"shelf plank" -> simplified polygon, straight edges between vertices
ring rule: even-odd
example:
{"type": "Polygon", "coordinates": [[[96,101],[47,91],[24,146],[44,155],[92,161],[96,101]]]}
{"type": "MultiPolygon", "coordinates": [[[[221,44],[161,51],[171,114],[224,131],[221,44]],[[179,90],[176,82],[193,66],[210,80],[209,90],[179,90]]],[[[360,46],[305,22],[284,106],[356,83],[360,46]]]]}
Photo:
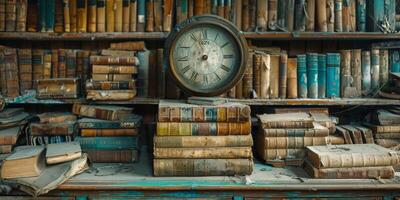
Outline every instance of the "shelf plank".
{"type": "MultiPolygon", "coordinates": [[[[168,36],[169,32],[124,32],[102,33],[52,33],[30,32],[0,32],[0,40],[13,40],[36,41],[91,41],[114,40],[165,40],[168,36]]],[[[244,36],[248,39],[261,40],[393,40],[400,39],[400,34],[389,34],[370,32],[361,32],[363,33],[355,32],[340,33],[332,32],[262,32],[243,32],[244,36]]]]}

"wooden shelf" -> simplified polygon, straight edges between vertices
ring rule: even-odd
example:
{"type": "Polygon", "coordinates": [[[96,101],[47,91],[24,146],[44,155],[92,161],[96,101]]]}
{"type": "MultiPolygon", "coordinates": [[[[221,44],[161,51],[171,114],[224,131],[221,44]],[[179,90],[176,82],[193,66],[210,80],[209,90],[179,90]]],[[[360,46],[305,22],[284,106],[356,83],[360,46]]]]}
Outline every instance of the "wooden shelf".
{"type": "MultiPolygon", "coordinates": [[[[0,40],[12,40],[35,41],[90,41],[113,40],[165,40],[169,33],[167,32],[124,32],[102,33],[52,33],[30,32],[0,32],[0,40]]],[[[356,32],[341,33],[331,32],[279,32],[244,32],[245,38],[257,40],[391,40],[400,39],[400,34],[389,34],[369,32],[356,33],[356,32]]]]}
{"type": "MultiPolygon", "coordinates": [[[[358,105],[365,106],[375,106],[396,105],[400,105],[400,100],[385,99],[379,98],[362,98],[352,99],[339,98],[335,99],[229,99],[229,102],[234,102],[241,103],[249,105],[258,106],[354,106],[358,105]]],[[[136,105],[158,105],[160,99],[152,98],[148,98],[138,97],[133,100],[129,101],[88,101],[85,99],[79,99],[57,100],[26,100],[15,102],[9,102],[9,104],[46,104],[50,105],[65,104],[81,103],[98,104],[112,104],[127,105],[131,104],[136,105]]],[[[174,101],[183,101],[181,100],[171,100],[174,101]]]]}

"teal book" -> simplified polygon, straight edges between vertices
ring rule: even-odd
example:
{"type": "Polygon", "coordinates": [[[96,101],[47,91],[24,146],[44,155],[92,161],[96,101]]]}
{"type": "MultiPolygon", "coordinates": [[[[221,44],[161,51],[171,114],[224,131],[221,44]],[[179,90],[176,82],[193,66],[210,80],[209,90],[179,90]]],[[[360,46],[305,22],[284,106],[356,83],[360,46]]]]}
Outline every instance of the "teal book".
{"type": "Polygon", "coordinates": [[[326,55],[322,54],[319,54],[318,57],[318,98],[325,98],[326,96],[326,80],[327,72],[326,59],[326,55]]]}
{"type": "Polygon", "coordinates": [[[74,141],[78,141],[80,143],[82,150],[89,149],[95,150],[93,149],[102,150],[108,150],[129,149],[138,149],[139,145],[138,143],[140,138],[131,136],[127,137],[84,137],[76,136],[74,141]]]}
{"type": "Polygon", "coordinates": [[[400,72],[400,55],[398,50],[393,50],[390,55],[390,68],[391,72],[400,72]]]}
{"type": "Polygon", "coordinates": [[[81,129],[89,129],[87,128],[96,129],[109,129],[130,128],[139,128],[141,125],[142,121],[142,117],[138,115],[132,114],[124,116],[118,121],[113,121],[97,119],[89,118],[83,118],[78,120],[78,127],[81,129]]]}
{"type": "Polygon", "coordinates": [[[340,66],[341,58],[339,53],[327,53],[326,58],[327,62],[326,63],[327,68],[326,79],[326,96],[329,98],[335,98],[340,97],[340,66]]]}
{"type": "Polygon", "coordinates": [[[295,14],[294,20],[295,18],[295,28],[294,26],[295,31],[305,31],[306,29],[306,8],[306,4],[305,0],[297,0],[295,3],[295,14]]]}
{"type": "Polygon", "coordinates": [[[362,69],[362,93],[365,94],[366,94],[370,91],[371,87],[371,62],[370,51],[362,51],[361,65],[362,69]]]}
{"type": "Polygon", "coordinates": [[[54,32],[55,18],[55,0],[47,0],[46,3],[46,9],[45,22],[46,32],[54,32]]]}
{"type": "Polygon", "coordinates": [[[384,24],[385,18],[385,1],[387,0],[369,0],[367,6],[367,16],[368,30],[371,32],[380,32],[382,31],[380,27],[384,24]]]}
{"type": "Polygon", "coordinates": [[[39,28],[40,32],[46,32],[46,18],[47,20],[46,16],[47,10],[46,12],[47,4],[47,0],[38,0],[39,14],[39,28]]]}
{"type": "Polygon", "coordinates": [[[307,67],[307,94],[308,98],[310,98],[314,99],[318,98],[318,54],[316,53],[307,53],[306,57],[307,67]]]}
{"type": "Polygon", "coordinates": [[[356,9],[356,15],[357,31],[361,32],[365,32],[366,30],[366,1],[368,0],[357,0],[356,9]]]}
{"type": "MultiPolygon", "coordinates": [[[[282,0],[278,1],[278,12],[277,21],[278,29],[281,30],[287,30],[287,20],[286,22],[287,15],[290,13],[287,13],[288,1],[286,0],[282,0]]],[[[290,15],[292,15],[293,16],[291,12],[290,15]]]]}
{"type": "Polygon", "coordinates": [[[306,55],[297,55],[297,68],[298,86],[298,94],[299,98],[307,98],[307,68],[306,59],[306,55]]]}
{"type": "Polygon", "coordinates": [[[137,31],[139,32],[143,32],[145,29],[145,20],[146,4],[146,0],[137,0],[137,31]]]}
{"type": "Polygon", "coordinates": [[[381,82],[379,82],[380,60],[379,49],[372,49],[371,52],[371,90],[374,91],[378,89],[380,84],[379,83],[381,82]]]}

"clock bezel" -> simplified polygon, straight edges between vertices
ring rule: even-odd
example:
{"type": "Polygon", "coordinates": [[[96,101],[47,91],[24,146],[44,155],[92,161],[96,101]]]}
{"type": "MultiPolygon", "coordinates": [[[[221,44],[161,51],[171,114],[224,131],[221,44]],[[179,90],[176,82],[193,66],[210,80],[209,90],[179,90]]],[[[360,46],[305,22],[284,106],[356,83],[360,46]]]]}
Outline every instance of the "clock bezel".
{"type": "Polygon", "coordinates": [[[218,16],[210,15],[202,15],[200,16],[195,16],[186,20],[180,24],[177,25],[169,35],[165,44],[166,56],[164,60],[168,67],[168,71],[175,83],[185,92],[191,95],[198,96],[217,96],[222,94],[226,92],[236,85],[238,81],[240,81],[243,76],[246,69],[248,49],[246,40],[238,29],[230,22],[218,16]],[[177,69],[174,64],[173,53],[178,39],[189,30],[207,25],[216,27],[224,31],[231,36],[236,44],[240,48],[238,50],[240,58],[237,58],[240,63],[238,67],[237,72],[230,81],[226,82],[223,87],[211,91],[209,90],[200,90],[193,87],[193,85],[187,84],[181,78],[178,74],[177,69]]]}

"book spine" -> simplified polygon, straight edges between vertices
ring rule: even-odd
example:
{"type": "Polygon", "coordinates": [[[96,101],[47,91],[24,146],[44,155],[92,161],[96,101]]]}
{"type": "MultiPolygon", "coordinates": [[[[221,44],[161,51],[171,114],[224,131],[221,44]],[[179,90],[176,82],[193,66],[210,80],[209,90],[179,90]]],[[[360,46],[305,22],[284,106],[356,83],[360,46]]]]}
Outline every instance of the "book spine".
{"type": "Polygon", "coordinates": [[[135,89],[135,82],[133,81],[89,81],[91,82],[86,82],[86,89],[89,90],[131,90],[135,89]]]}
{"type": "Polygon", "coordinates": [[[400,140],[396,139],[375,139],[375,141],[374,139],[375,143],[386,148],[389,148],[394,147],[400,145],[400,140]]]}
{"type": "Polygon", "coordinates": [[[353,78],[352,85],[356,90],[357,91],[357,95],[358,97],[361,96],[362,90],[362,73],[361,54],[361,49],[354,49],[352,52],[351,69],[351,73],[353,78]]]}
{"type": "Polygon", "coordinates": [[[76,51],[74,50],[66,50],[66,69],[66,77],[68,78],[72,78],[76,77],[76,68],[77,70],[76,61],[76,51]]]}
{"type": "Polygon", "coordinates": [[[371,90],[374,91],[378,90],[379,86],[380,67],[379,58],[379,49],[372,49],[371,52],[371,90]]]}
{"type": "Polygon", "coordinates": [[[270,60],[270,55],[268,54],[263,54],[261,55],[260,72],[260,97],[263,98],[269,98],[270,82],[270,69],[271,65],[270,60]]]}
{"type": "Polygon", "coordinates": [[[277,25],[280,30],[287,30],[287,21],[286,21],[288,13],[286,13],[288,4],[287,6],[288,1],[286,0],[284,1],[278,1],[277,18],[277,25]]]}
{"type": "Polygon", "coordinates": [[[126,136],[134,136],[138,135],[138,129],[81,129],[80,131],[80,135],[83,137],[107,137],[126,136]]]}
{"type": "Polygon", "coordinates": [[[242,90],[244,99],[245,98],[250,98],[252,93],[253,87],[253,58],[254,52],[249,52],[246,69],[244,74],[243,77],[243,90],[242,90]]]}
{"type": "Polygon", "coordinates": [[[297,55],[297,69],[298,87],[298,97],[301,98],[307,98],[308,94],[307,88],[307,70],[306,55],[297,55]]]}
{"type": "Polygon", "coordinates": [[[258,98],[259,97],[261,96],[261,65],[262,55],[257,53],[256,52],[253,56],[253,66],[252,64],[253,70],[253,88],[258,98]]]}
{"type": "Polygon", "coordinates": [[[327,81],[326,88],[327,86],[326,93],[326,97],[331,98],[340,97],[340,69],[341,57],[339,53],[328,53],[326,57],[327,59],[327,81]]]}
{"type": "Polygon", "coordinates": [[[286,98],[287,94],[287,84],[288,76],[287,78],[288,68],[288,58],[286,53],[280,55],[279,73],[279,98],[283,99],[286,98]]]}
{"type": "Polygon", "coordinates": [[[295,25],[294,27],[295,31],[305,31],[306,29],[306,18],[305,13],[306,15],[305,8],[306,4],[305,0],[297,0],[295,6],[295,25]]]}
{"type": "Polygon", "coordinates": [[[105,101],[110,100],[110,101],[113,100],[125,101],[132,100],[137,94],[137,93],[136,89],[132,90],[87,90],[87,92],[86,99],[93,100],[105,101]]]}
{"type": "Polygon", "coordinates": [[[55,0],[55,9],[54,26],[54,32],[59,33],[65,32],[64,31],[64,21],[63,0],[55,0]]]}
{"type": "MultiPolygon", "coordinates": [[[[41,49],[33,49],[32,54],[32,60],[33,76],[33,80],[37,80],[42,79],[43,77],[43,63],[44,51],[41,49]]],[[[37,83],[38,82],[34,81],[33,84],[34,87],[32,88],[36,89],[37,85],[37,83]]]]}
{"type": "Polygon", "coordinates": [[[251,135],[237,135],[233,136],[221,136],[217,137],[211,136],[189,136],[185,137],[177,136],[154,136],[154,146],[158,148],[198,148],[202,147],[207,146],[207,148],[218,147],[249,147],[253,145],[253,141],[251,135]]]}
{"type": "Polygon", "coordinates": [[[326,145],[328,140],[324,137],[303,137],[299,136],[301,137],[266,137],[263,142],[264,142],[264,145],[263,145],[265,149],[299,149],[303,148],[307,146],[313,146],[326,145]]]}
{"type": "Polygon", "coordinates": [[[380,0],[382,1],[367,1],[367,16],[371,16],[369,17],[367,17],[367,21],[368,29],[370,32],[379,32],[383,31],[381,27],[384,23],[385,17],[385,0],[380,0]]]}
{"type": "Polygon", "coordinates": [[[183,123],[177,122],[157,122],[157,136],[186,136],[205,135],[203,136],[212,135],[246,135],[250,133],[251,126],[249,122],[228,123],[224,122],[220,122],[216,123],[212,122],[203,122],[195,123],[197,122],[192,123],[188,122],[183,123]]]}
{"type": "MultiPolygon", "coordinates": [[[[224,17],[224,0],[217,0],[217,15],[221,17],[224,17]]],[[[248,4],[250,4],[249,10],[250,8],[249,13],[252,11],[250,11],[251,9],[251,3],[248,4]]],[[[251,0],[249,0],[249,2],[253,1],[251,0]]],[[[250,13],[249,17],[251,15],[250,13]]]]}
{"type": "Polygon", "coordinates": [[[400,139],[400,136],[396,133],[378,133],[380,134],[375,134],[375,139],[400,139]]]}
{"type": "Polygon", "coordinates": [[[205,2],[205,0],[198,0],[194,2],[194,15],[200,15],[204,14],[205,10],[204,6],[205,2]]]}
{"type": "Polygon", "coordinates": [[[117,32],[122,32],[123,28],[123,0],[114,0],[114,31],[117,32]]]}
{"type": "Polygon", "coordinates": [[[317,4],[317,23],[318,31],[322,32],[326,32],[328,31],[327,22],[327,0],[318,0],[316,6],[317,4]]]}
{"type": "Polygon", "coordinates": [[[39,10],[39,28],[40,32],[46,32],[46,7],[47,9],[46,4],[46,0],[38,0],[39,10]]]}
{"type": "Polygon", "coordinates": [[[351,86],[352,81],[351,70],[351,50],[342,50],[340,51],[341,57],[341,96],[344,97],[348,97],[347,92],[351,86]]]}
{"type": "Polygon", "coordinates": [[[128,163],[137,162],[139,159],[139,151],[137,150],[97,150],[99,149],[94,150],[88,149],[84,149],[84,152],[87,153],[90,158],[91,161],[95,163],[128,163]]]}
{"type": "Polygon", "coordinates": [[[77,0],[69,0],[69,11],[70,27],[70,32],[77,32],[77,0]]]}
{"type": "Polygon", "coordinates": [[[0,148],[0,154],[6,154],[11,153],[12,149],[12,145],[1,145],[0,148]]]}
{"type": "Polygon", "coordinates": [[[242,25],[241,30],[244,31],[248,31],[249,27],[249,0],[242,0],[242,11],[241,9],[242,15],[242,20],[241,18],[242,25]]]}
{"type": "Polygon", "coordinates": [[[390,71],[393,72],[400,72],[400,55],[399,51],[395,50],[393,50],[392,52],[391,50],[390,57],[390,71]]]}
{"type": "Polygon", "coordinates": [[[123,12],[122,23],[122,32],[129,32],[130,30],[130,0],[123,0],[122,5],[123,3],[123,10],[122,14],[123,12]]]}
{"type": "Polygon", "coordinates": [[[356,0],[350,0],[349,13],[350,11],[350,31],[352,32],[356,32],[357,25],[356,24],[356,0]]]}
{"type": "MultiPolygon", "coordinates": [[[[37,32],[38,30],[38,26],[39,10],[38,1],[36,0],[29,0],[28,3],[28,9],[27,13],[29,13],[29,17],[27,17],[27,31],[30,32],[37,32]]],[[[0,23],[2,23],[2,21],[0,18],[0,23]]],[[[5,4],[4,5],[5,7],[5,4]]],[[[0,8],[1,9],[1,6],[0,8]]],[[[5,9],[4,10],[5,12],[5,9]]],[[[1,14],[1,11],[0,12],[1,14]]],[[[5,21],[4,22],[5,24],[5,21]]]]}
{"type": "Polygon", "coordinates": [[[308,98],[314,98],[312,99],[318,98],[318,54],[314,53],[307,53],[306,57],[307,67],[307,94],[308,98]]]}
{"type": "Polygon", "coordinates": [[[251,147],[224,147],[190,148],[163,148],[155,147],[153,154],[155,159],[161,159],[159,158],[166,159],[233,159],[248,158],[252,158],[252,154],[251,147]]]}
{"type": "Polygon", "coordinates": [[[395,32],[396,30],[396,4],[400,3],[395,1],[397,0],[385,0],[384,3],[384,9],[385,13],[384,14],[384,18],[388,27],[389,31],[391,32],[395,32]]]}
{"type": "Polygon", "coordinates": [[[189,0],[188,1],[188,18],[189,18],[193,16],[194,16],[194,2],[189,0]]]}
{"type": "Polygon", "coordinates": [[[66,78],[66,71],[67,73],[66,66],[66,53],[64,49],[59,49],[58,52],[58,78],[66,78]]]}
{"type": "Polygon", "coordinates": [[[235,97],[239,99],[243,98],[243,79],[244,78],[240,79],[237,83],[235,87],[235,97]]]}
{"type": "Polygon", "coordinates": [[[327,137],[329,134],[329,129],[261,129],[264,138],[281,137],[327,137]]]}
{"type": "Polygon", "coordinates": [[[46,11],[45,18],[45,26],[46,32],[54,32],[55,20],[55,2],[54,0],[52,1],[46,0],[46,8],[45,13],[46,11]]]}
{"type": "Polygon", "coordinates": [[[125,66],[107,65],[92,65],[92,73],[101,74],[136,74],[137,72],[137,67],[133,66],[125,66]]]}
{"type": "Polygon", "coordinates": [[[297,82],[297,59],[295,58],[289,58],[288,60],[287,79],[287,97],[291,99],[296,98],[298,97],[297,93],[298,89],[297,82]]]}
{"type": "Polygon", "coordinates": [[[96,23],[96,31],[99,32],[105,32],[106,30],[106,0],[97,0],[96,8],[97,6],[96,15],[97,20],[96,23]]]}
{"type": "Polygon", "coordinates": [[[270,55],[270,62],[271,66],[270,71],[270,83],[269,98],[274,99],[278,98],[279,96],[279,67],[280,55],[270,55]]]}
{"type": "Polygon", "coordinates": [[[87,0],[77,0],[77,32],[86,32],[87,30],[87,0]]]}
{"type": "Polygon", "coordinates": [[[344,0],[335,0],[334,10],[335,14],[335,22],[334,27],[336,32],[343,32],[342,14],[342,8],[343,6],[342,1],[344,0]]]}
{"type": "Polygon", "coordinates": [[[351,27],[350,20],[350,0],[343,0],[342,5],[342,28],[343,32],[350,32],[351,27]]]}
{"type": "Polygon", "coordinates": [[[51,78],[52,70],[52,52],[50,50],[46,50],[44,55],[43,68],[43,77],[44,79],[48,79],[51,78]]]}
{"type": "Polygon", "coordinates": [[[142,51],[146,50],[144,41],[133,41],[129,42],[123,42],[111,43],[109,49],[107,50],[111,50],[128,51],[142,51]]]}
{"type": "Polygon", "coordinates": [[[325,98],[326,96],[326,80],[327,72],[326,59],[326,55],[322,54],[319,54],[318,57],[318,98],[325,98]]]}
{"type": "Polygon", "coordinates": [[[138,9],[137,14],[137,31],[139,32],[143,32],[145,29],[146,6],[146,1],[144,0],[137,0],[137,5],[138,9]]]}
{"type": "Polygon", "coordinates": [[[371,58],[370,51],[362,51],[362,58],[361,62],[362,72],[362,93],[365,95],[369,93],[371,89],[371,58]]]}
{"type": "Polygon", "coordinates": [[[106,10],[106,31],[109,32],[114,32],[115,30],[115,0],[106,0],[106,6],[105,4],[106,10]]]}
{"type": "Polygon", "coordinates": [[[388,50],[380,50],[379,59],[379,66],[380,64],[379,72],[379,76],[380,86],[385,86],[388,81],[389,77],[389,54],[388,50]]]}
{"type": "Polygon", "coordinates": [[[87,31],[91,33],[92,33],[96,32],[97,24],[97,1],[95,0],[88,0],[88,9],[87,13],[88,13],[87,19],[88,17],[87,24],[87,31]]]}
{"type": "Polygon", "coordinates": [[[33,89],[32,88],[32,54],[31,49],[18,49],[18,61],[19,71],[20,89],[20,93],[23,94],[25,90],[33,89]]]}
{"type": "Polygon", "coordinates": [[[137,28],[137,17],[138,19],[137,10],[137,0],[130,0],[130,29],[129,27],[130,32],[136,32],[137,28]]]}
{"type": "Polygon", "coordinates": [[[261,157],[264,161],[271,160],[276,160],[297,159],[303,159],[305,156],[305,152],[304,148],[298,149],[268,149],[258,148],[258,151],[261,157]]]}
{"type": "Polygon", "coordinates": [[[154,0],[153,7],[153,12],[152,10],[153,16],[153,31],[156,32],[161,32],[162,30],[162,25],[163,7],[163,0],[154,0]]]}
{"type": "Polygon", "coordinates": [[[16,22],[17,18],[16,14],[17,10],[16,5],[17,7],[17,0],[8,0],[6,1],[5,14],[5,27],[6,31],[10,32],[15,31],[16,31],[16,22]]]}
{"type": "MultiPolygon", "coordinates": [[[[322,12],[324,12],[320,10],[321,7],[319,6],[323,5],[325,11],[326,8],[324,2],[325,4],[325,0],[306,0],[306,31],[314,31],[315,27],[315,18],[316,14],[318,15],[317,20],[321,20],[323,17],[322,12]],[[316,10],[317,8],[317,13],[316,12],[315,14],[316,10]]],[[[317,25],[320,29],[319,25],[320,25],[319,21],[317,21],[317,25]]],[[[326,17],[326,12],[325,15],[326,17]]]]}
{"type": "MultiPolygon", "coordinates": [[[[8,1],[4,0],[0,0],[0,32],[2,32],[6,30],[6,2],[8,1]]],[[[35,14],[33,11],[32,14],[35,14]]],[[[28,4],[32,4],[31,2],[28,4]]],[[[28,22],[30,22],[29,19],[28,22]]]]}
{"type": "Polygon", "coordinates": [[[4,67],[3,65],[4,70],[2,74],[2,78],[6,83],[2,85],[3,94],[7,96],[13,98],[19,96],[20,89],[19,86],[18,65],[17,50],[15,49],[7,48],[2,50],[4,67]]]}
{"type": "Polygon", "coordinates": [[[138,66],[139,64],[139,60],[137,57],[127,56],[90,56],[90,63],[94,65],[131,65],[138,66]]]}
{"type": "Polygon", "coordinates": [[[138,147],[138,138],[136,137],[84,137],[76,136],[74,141],[78,141],[80,144],[82,149],[110,150],[133,149],[137,149],[138,147]]]}
{"type": "Polygon", "coordinates": [[[71,18],[70,13],[70,4],[69,0],[63,0],[62,7],[63,5],[63,11],[64,27],[64,32],[71,32],[71,21],[70,16],[71,18]]]}
{"type": "Polygon", "coordinates": [[[257,3],[257,26],[260,32],[261,31],[265,31],[267,30],[268,22],[268,0],[258,0],[257,3]]]}
{"type": "Polygon", "coordinates": [[[164,67],[163,62],[164,54],[163,49],[158,49],[156,50],[157,64],[157,75],[158,89],[157,93],[159,98],[165,98],[165,94],[166,88],[165,89],[166,81],[166,77],[167,73],[165,68],[164,67]]]}
{"type": "Polygon", "coordinates": [[[273,31],[277,29],[278,5],[278,4],[277,0],[269,0],[268,3],[268,28],[273,31]]]}
{"type": "Polygon", "coordinates": [[[17,0],[16,13],[16,31],[23,32],[27,31],[26,30],[26,26],[27,12],[28,1],[26,0],[17,0]]]}
{"type": "Polygon", "coordinates": [[[153,159],[153,170],[154,176],[219,176],[248,175],[252,173],[253,169],[253,159],[153,159]],[[182,166],[186,166],[183,169],[182,166]]]}
{"type": "Polygon", "coordinates": [[[35,123],[31,123],[30,126],[30,132],[31,136],[42,136],[46,135],[48,136],[67,135],[71,135],[75,133],[76,127],[74,123],[57,123],[45,124],[35,123]]]}
{"type": "MultiPolygon", "coordinates": [[[[239,30],[241,30],[242,24],[242,0],[234,0],[236,1],[232,1],[232,10],[233,14],[232,15],[232,19],[234,23],[239,30]]],[[[267,16],[269,15],[265,15],[265,19],[267,19],[267,16]]],[[[267,25],[263,26],[266,28],[267,25]]],[[[258,1],[257,2],[258,4],[258,1]]],[[[258,10],[258,7],[257,8],[258,10]]]]}
{"type": "Polygon", "coordinates": [[[367,19],[366,14],[366,0],[357,0],[357,10],[356,14],[357,22],[357,31],[362,32],[366,32],[366,23],[367,19]]]}
{"type": "Polygon", "coordinates": [[[327,32],[334,32],[335,20],[335,0],[326,0],[326,14],[327,28],[327,32]]]}
{"type": "Polygon", "coordinates": [[[174,5],[174,0],[164,0],[162,1],[163,5],[163,10],[162,27],[162,31],[166,32],[170,32],[171,31],[172,23],[173,11],[174,5]]]}
{"type": "Polygon", "coordinates": [[[287,0],[287,7],[286,14],[287,12],[286,19],[287,31],[290,32],[292,32],[294,28],[295,21],[294,17],[295,13],[295,0],[287,0]]]}

